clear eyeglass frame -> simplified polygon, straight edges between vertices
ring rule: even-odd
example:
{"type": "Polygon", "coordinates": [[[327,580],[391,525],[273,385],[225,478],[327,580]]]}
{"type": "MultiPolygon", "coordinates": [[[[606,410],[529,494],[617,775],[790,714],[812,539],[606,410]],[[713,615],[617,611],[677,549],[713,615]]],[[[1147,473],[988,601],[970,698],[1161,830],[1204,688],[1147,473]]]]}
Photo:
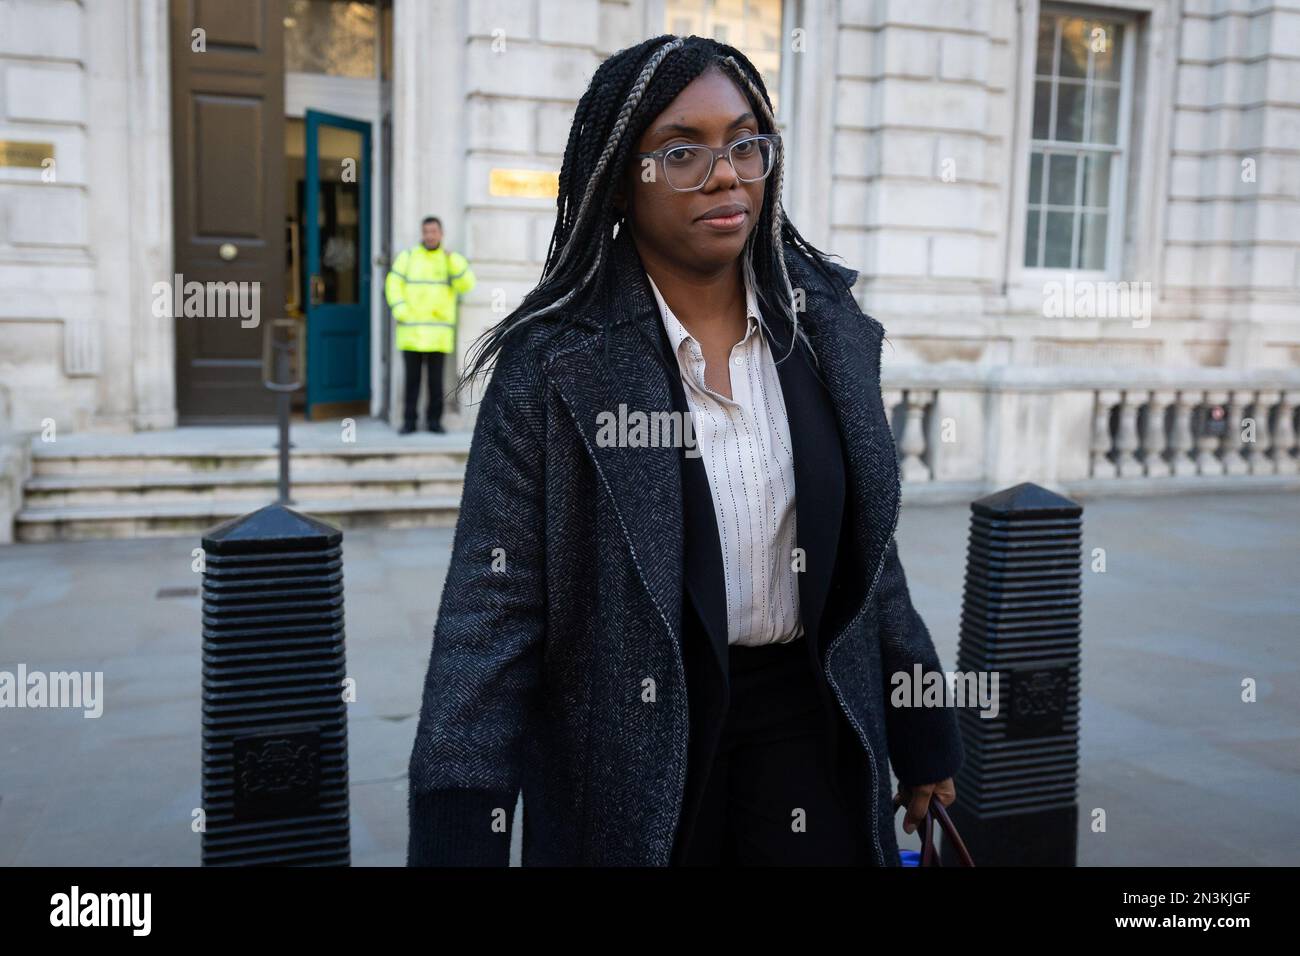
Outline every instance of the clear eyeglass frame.
{"type": "Polygon", "coordinates": [[[670,188],[680,192],[697,191],[707,184],[712,175],[718,159],[725,157],[741,182],[756,182],[765,179],[775,167],[777,155],[781,146],[781,134],[770,133],[746,136],[722,148],[717,148],[695,143],[678,143],[648,152],[641,152],[634,154],[638,159],[654,158],[670,188]],[[672,183],[663,162],[664,158],[667,154],[685,148],[692,148],[706,150],[710,157],[709,167],[699,183],[690,187],[678,187],[672,183]],[[765,170],[760,176],[748,178],[741,176],[731,155],[732,150],[739,146],[757,141],[770,143],[771,148],[771,158],[765,170]]]}

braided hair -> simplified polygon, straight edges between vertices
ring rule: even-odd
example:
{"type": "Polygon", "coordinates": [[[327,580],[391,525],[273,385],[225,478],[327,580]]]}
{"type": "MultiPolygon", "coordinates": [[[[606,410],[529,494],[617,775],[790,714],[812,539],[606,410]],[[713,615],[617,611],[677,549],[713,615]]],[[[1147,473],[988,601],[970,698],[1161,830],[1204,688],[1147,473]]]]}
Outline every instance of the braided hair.
{"type": "MultiPolygon", "coordinates": [[[[558,184],[557,215],[541,279],[514,311],[484,333],[475,344],[456,391],[487,370],[504,345],[506,336],[532,320],[585,302],[604,278],[613,239],[623,219],[611,200],[630,157],[645,129],[689,83],[710,68],[720,69],[736,82],[758,119],[759,132],[776,132],[769,94],[757,69],[740,50],[706,37],[662,35],[612,54],[599,66],[577,106],[568,138],[558,184]]],[[[784,163],[778,149],[758,222],[750,233],[741,257],[744,276],[756,293],[765,312],[784,314],[796,336],[808,341],[799,323],[782,245],[791,244],[832,284],[845,284],[829,266],[827,256],[807,242],[785,216],[780,201],[784,163]]]]}

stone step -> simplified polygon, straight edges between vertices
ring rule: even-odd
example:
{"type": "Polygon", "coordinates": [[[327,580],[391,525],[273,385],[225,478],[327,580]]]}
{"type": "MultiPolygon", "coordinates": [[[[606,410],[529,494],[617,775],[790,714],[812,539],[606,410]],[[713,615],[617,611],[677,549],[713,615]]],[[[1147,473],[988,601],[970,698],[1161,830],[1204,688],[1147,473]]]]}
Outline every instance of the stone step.
{"type": "MultiPolygon", "coordinates": [[[[225,449],[218,451],[175,449],[144,451],[130,447],[121,450],[65,451],[37,446],[33,448],[32,473],[33,477],[130,475],[155,477],[161,475],[210,475],[222,473],[278,473],[278,455],[274,447],[225,449]]],[[[468,437],[454,436],[450,440],[408,445],[378,445],[296,448],[291,453],[291,474],[304,475],[313,470],[387,468],[399,467],[426,470],[447,470],[463,468],[469,449],[468,437]]]]}
{"type": "MultiPolygon", "coordinates": [[[[279,472],[264,468],[237,470],[223,468],[211,472],[151,473],[36,474],[25,484],[24,501],[29,508],[42,509],[58,507],[99,506],[133,503],[139,505],[206,500],[217,502],[263,502],[276,498],[279,472]]],[[[298,467],[297,460],[291,464],[291,495],[309,500],[393,497],[459,497],[463,487],[464,468],[428,468],[413,466],[404,457],[397,467],[298,467]]]]}
{"type": "MultiPolygon", "coordinates": [[[[16,540],[23,542],[68,541],[113,538],[150,537],[194,537],[195,541],[218,524],[273,502],[274,492],[260,500],[209,500],[42,507],[24,507],[15,518],[16,540]]],[[[414,495],[410,496],[374,496],[327,499],[296,498],[290,505],[293,509],[346,529],[356,528],[451,527],[455,524],[460,502],[460,495],[414,495]]]]}

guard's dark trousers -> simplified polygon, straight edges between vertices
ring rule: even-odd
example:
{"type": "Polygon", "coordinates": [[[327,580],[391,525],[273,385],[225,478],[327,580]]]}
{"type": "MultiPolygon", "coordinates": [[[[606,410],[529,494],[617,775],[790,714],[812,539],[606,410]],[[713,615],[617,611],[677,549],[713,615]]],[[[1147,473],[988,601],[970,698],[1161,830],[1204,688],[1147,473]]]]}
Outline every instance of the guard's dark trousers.
{"type": "Polygon", "coordinates": [[[418,427],[418,406],[422,382],[422,371],[427,369],[428,390],[427,423],[429,427],[440,424],[443,408],[443,360],[445,352],[420,352],[403,350],[405,375],[404,426],[414,429],[418,427]]]}
{"type": "Polygon", "coordinates": [[[805,637],[790,642],[753,647],[729,646],[730,703],[716,757],[707,780],[694,832],[678,854],[679,865],[874,865],[869,834],[832,778],[823,706],[812,671],[805,637]]]}

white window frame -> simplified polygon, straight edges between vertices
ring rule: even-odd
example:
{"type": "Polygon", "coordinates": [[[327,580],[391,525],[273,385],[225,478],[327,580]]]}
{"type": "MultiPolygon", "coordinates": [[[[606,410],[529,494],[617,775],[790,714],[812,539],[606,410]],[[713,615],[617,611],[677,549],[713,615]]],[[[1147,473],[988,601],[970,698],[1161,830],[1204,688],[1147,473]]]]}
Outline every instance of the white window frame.
{"type": "MultiPolygon", "coordinates": [[[[1013,183],[1009,243],[1010,257],[1008,277],[1012,284],[1038,286],[1049,281],[1063,281],[1069,276],[1102,279],[1118,278],[1124,268],[1125,224],[1128,218],[1127,189],[1132,153],[1131,135],[1138,22],[1137,15],[1127,9],[1067,3],[1045,2],[1027,9],[1024,21],[1020,87],[1023,101],[1018,122],[1022,135],[1017,138],[1016,176],[1013,183]],[[1050,16],[1060,14],[1109,20],[1123,25],[1118,128],[1109,181],[1106,257],[1105,268],[1097,270],[1029,266],[1025,264],[1025,235],[1028,223],[1028,192],[1030,161],[1034,146],[1033,118],[1038,28],[1044,14],[1050,16]]],[[[1073,148],[1067,143],[1061,143],[1067,149],[1073,148]]]]}

